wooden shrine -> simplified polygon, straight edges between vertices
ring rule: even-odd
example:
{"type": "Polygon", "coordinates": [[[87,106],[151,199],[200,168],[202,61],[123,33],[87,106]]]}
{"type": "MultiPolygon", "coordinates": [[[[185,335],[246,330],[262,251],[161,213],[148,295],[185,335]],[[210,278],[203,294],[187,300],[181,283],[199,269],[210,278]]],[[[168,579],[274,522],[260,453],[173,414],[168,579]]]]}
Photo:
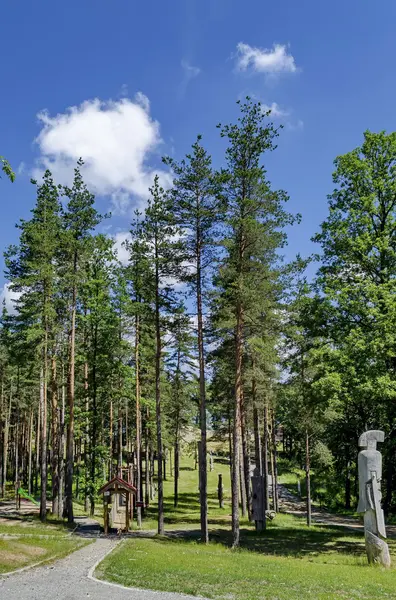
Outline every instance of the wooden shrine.
{"type": "Polygon", "coordinates": [[[116,476],[104,485],[98,492],[103,494],[104,512],[104,531],[107,535],[110,528],[120,531],[129,531],[130,522],[133,518],[134,495],[136,497],[137,491],[136,487],[119,476],[116,476]]]}

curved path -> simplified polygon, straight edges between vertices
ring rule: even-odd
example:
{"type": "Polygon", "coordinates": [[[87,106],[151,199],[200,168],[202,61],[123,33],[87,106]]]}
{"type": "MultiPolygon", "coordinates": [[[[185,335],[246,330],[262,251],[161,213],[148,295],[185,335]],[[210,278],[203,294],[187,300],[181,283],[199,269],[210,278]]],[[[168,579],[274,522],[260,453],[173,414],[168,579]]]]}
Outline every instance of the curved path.
{"type": "Polygon", "coordinates": [[[187,597],[176,594],[134,589],[127,589],[116,585],[100,582],[90,577],[90,573],[98,562],[102,560],[106,554],[115,548],[117,541],[113,539],[98,538],[87,546],[54,563],[41,566],[10,575],[0,580],[0,598],[6,600],[81,600],[87,598],[98,600],[125,600],[180,600],[187,597]]]}

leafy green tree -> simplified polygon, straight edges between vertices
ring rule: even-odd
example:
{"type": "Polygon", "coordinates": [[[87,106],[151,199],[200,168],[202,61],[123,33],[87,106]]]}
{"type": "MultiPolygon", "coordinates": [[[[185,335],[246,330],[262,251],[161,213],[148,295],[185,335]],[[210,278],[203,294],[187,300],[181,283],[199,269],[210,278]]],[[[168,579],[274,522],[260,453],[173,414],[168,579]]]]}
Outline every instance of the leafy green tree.
{"type": "Polygon", "coordinates": [[[339,354],[340,373],[344,386],[344,406],[355,412],[361,427],[384,428],[386,433],[385,455],[388,463],[387,481],[386,508],[391,506],[395,475],[396,421],[396,358],[394,286],[396,271],[396,133],[373,133],[366,130],[362,146],[336,159],[333,179],[335,188],[329,199],[329,215],[314,240],[321,245],[320,258],[323,264],[318,273],[317,288],[327,301],[329,339],[339,354]]]}

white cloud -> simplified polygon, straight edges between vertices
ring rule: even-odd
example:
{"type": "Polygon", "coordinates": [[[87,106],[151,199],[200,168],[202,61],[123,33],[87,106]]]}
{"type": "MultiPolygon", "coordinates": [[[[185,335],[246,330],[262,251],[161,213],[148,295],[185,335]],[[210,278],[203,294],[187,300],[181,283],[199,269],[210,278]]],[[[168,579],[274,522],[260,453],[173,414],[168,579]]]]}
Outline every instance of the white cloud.
{"type": "Polygon", "coordinates": [[[292,73],[297,71],[294,57],[288,53],[287,45],[278,44],[274,44],[272,49],[269,49],[253,47],[248,44],[240,42],[237,46],[237,68],[242,71],[246,71],[250,68],[256,72],[270,74],[278,74],[282,72],[287,72],[292,73]]]}
{"type": "Polygon", "coordinates": [[[198,67],[192,65],[187,61],[183,59],[181,63],[182,68],[185,74],[185,79],[190,80],[196,77],[201,73],[201,69],[198,67]]]}
{"type": "Polygon", "coordinates": [[[272,105],[262,104],[261,105],[263,112],[266,112],[271,111],[269,117],[272,118],[281,118],[289,116],[289,112],[281,108],[276,102],[272,102],[272,105]]]}
{"type": "Polygon", "coordinates": [[[170,182],[169,172],[155,170],[147,164],[148,159],[157,153],[162,142],[159,123],[151,117],[149,99],[140,92],[133,99],[123,98],[116,101],[87,100],[80,105],[68,108],[65,112],[52,117],[45,110],[38,115],[42,128],[36,140],[41,153],[35,174],[38,178],[44,168],[50,168],[56,181],[63,183],[70,183],[75,164],[80,156],[85,161],[84,170],[84,180],[93,192],[102,195],[112,195],[113,203],[121,208],[125,212],[128,200],[131,195],[146,200],[155,173],[159,173],[163,186],[170,182]]]}
{"type": "Polygon", "coordinates": [[[3,306],[4,301],[6,309],[9,314],[15,314],[15,305],[14,300],[18,299],[21,294],[10,289],[10,283],[5,283],[0,293],[1,311],[3,306]]]}
{"type": "Polygon", "coordinates": [[[131,240],[130,232],[126,231],[122,231],[116,233],[114,237],[114,248],[117,254],[118,259],[123,265],[127,265],[129,261],[129,253],[123,244],[127,240],[131,240]]]}

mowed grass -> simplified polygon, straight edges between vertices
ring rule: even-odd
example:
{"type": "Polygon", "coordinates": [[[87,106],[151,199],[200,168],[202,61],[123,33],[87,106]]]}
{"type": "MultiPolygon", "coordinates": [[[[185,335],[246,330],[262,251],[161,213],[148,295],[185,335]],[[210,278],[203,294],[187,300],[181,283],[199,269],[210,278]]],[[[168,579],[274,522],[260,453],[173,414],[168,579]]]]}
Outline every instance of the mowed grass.
{"type": "Polygon", "coordinates": [[[48,561],[65,556],[70,553],[86,545],[87,541],[80,538],[64,537],[25,537],[21,536],[17,538],[13,537],[12,538],[4,537],[0,538],[0,573],[6,573],[33,564],[44,561],[48,561]]]}
{"type": "Polygon", "coordinates": [[[249,550],[234,551],[221,544],[212,543],[207,546],[191,541],[142,539],[135,539],[126,541],[104,560],[96,573],[99,577],[124,585],[161,591],[177,592],[219,600],[257,600],[261,599],[282,600],[301,600],[307,598],[322,600],[343,598],[348,599],[396,598],[396,573],[366,566],[362,556],[346,555],[336,560],[334,552],[325,553],[325,563],[315,557],[296,558],[278,555],[268,555],[249,550]]]}
{"type": "MultiPolygon", "coordinates": [[[[191,459],[184,458],[180,476],[180,500],[177,509],[173,505],[173,479],[169,477],[165,485],[165,528],[169,536],[163,537],[127,539],[101,563],[96,573],[97,577],[128,586],[163,591],[176,592],[220,600],[297,599],[335,599],[396,598],[396,570],[387,570],[367,565],[362,533],[344,528],[318,525],[307,528],[305,519],[280,513],[264,532],[258,534],[246,518],[241,520],[241,548],[236,551],[231,549],[230,520],[230,492],[229,465],[215,462],[213,471],[208,473],[210,543],[206,546],[199,543],[199,517],[198,474],[191,459]],[[225,502],[225,509],[219,509],[217,498],[217,480],[219,472],[223,474],[225,502]]],[[[144,529],[156,529],[154,500],[144,522],[144,529]]],[[[396,544],[390,539],[391,554],[396,565],[396,544]]]]}
{"type": "Polygon", "coordinates": [[[0,574],[41,562],[45,562],[62,557],[86,545],[88,541],[70,535],[72,529],[64,522],[49,515],[46,523],[41,523],[38,516],[24,515],[9,515],[3,514],[0,518],[0,574]]]}

